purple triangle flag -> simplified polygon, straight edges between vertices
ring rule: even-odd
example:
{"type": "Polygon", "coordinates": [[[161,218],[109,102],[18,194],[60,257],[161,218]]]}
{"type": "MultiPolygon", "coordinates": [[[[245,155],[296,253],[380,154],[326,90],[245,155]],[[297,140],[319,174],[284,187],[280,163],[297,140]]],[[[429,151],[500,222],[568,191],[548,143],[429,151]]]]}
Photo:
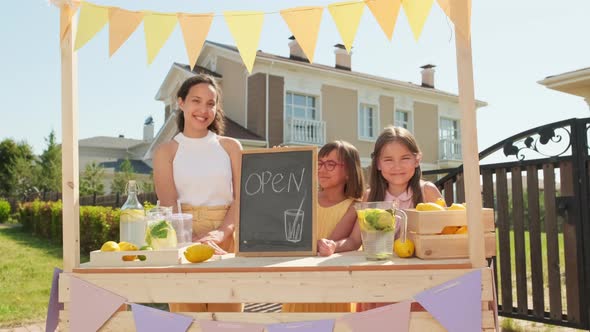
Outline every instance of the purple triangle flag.
{"type": "Polygon", "coordinates": [[[422,292],[415,296],[415,300],[419,302],[438,322],[450,332],[463,332],[480,331],[482,328],[482,308],[481,301],[482,295],[481,282],[482,284],[481,270],[474,271],[435,287],[422,292]]]}
{"type": "Polygon", "coordinates": [[[411,305],[412,301],[405,301],[403,302],[397,303],[358,313],[354,313],[340,317],[339,320],[349,326],[352,332],[370,331],[375,332],[405,332],[409,331],[409,326],[411,305]]]}
{"type": "Polygon", "coordinates": [[[332,332],[335,322],[332,318],[328,320],[324,320],[308,321],[297,322],[283,323],[267,325],[266,327],[268,332],[292,332],[296,331],[301,332],[332,332]]]}
{"type": "Polygon", "coordinates": [[[49,300],[46,321],[46,326],[45,331],[50,332],[54,332],[58,326],[59,318],[59,311],[64,309],[63,303],[59,303],[59,283],[59,274],[63,272],[60,268],[54,268],[52,283],[49,300]]]}
{"type": "Polygon", "coordinates": [[[157,309],[137,304],[132,303],[131,306],[137,332],[157,332],[161,331],[174,332],[184,332],[189,328],[193,321],[192,317],[187,316],[164,311],[157,309]]]}
{"type": "Polygon", "coordinates": [[[126,302],[126,299],[107,290],[103,289],[81,279],[74,277],[70,277],[71,302],[70,319],[70,331],[84,332],[89,331],[96,332],[105,323],[120,306],[126,302]]]}
{"type": "Polygon", "coordinates": [[[213,321],[203,320],[197,320],[203,332],[234,332],[238,331],[241,332],[262,332],[265,326],[266,325],[260,324],[250,323],[228,322],[213,321]]]}

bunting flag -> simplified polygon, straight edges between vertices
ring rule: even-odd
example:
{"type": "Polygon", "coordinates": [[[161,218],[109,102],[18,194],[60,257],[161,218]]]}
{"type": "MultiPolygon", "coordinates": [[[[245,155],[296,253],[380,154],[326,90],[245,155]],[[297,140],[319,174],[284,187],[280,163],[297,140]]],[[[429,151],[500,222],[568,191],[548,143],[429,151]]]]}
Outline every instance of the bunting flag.
{"type": "Polygon", "coordinates": [[[192,15],[180,13],[177,16],[181,29],[189,62],[189,65],[191,69],[195,66],[199,53],[200,54],[203,45],[209,32],[213,17],[213,13],[198,15],[192,15]]]}
{"type": "Polygon", "coordinates": [[[253,72],[252,71],[258,47],[264,19],[264,12],[250,11],[229,11],[224,13],[225,20],[235,41],[241,57],[249,73],[253,72]]]}
{"type": "Polygon", "coordinates": [[[268,332],[295,332],[293,331],[302,332],[332,332],[333,330],[335,321],[332,318],[327,320],[306,321],[298,322],[282,323],[267,325],[266,328],[268,332]]]}
{"type": "Polygon", "coordinates": [[[421,34],[427,18],[430,12],[433,5],[434,0],[403,0],[402,4],[408,20],[409,24],[414,36],[415,40],[418,40],[421,34]]]}
{"type": "Polygon", "coordinates": [[[251,323],[225,322],[215,321],[201,320],[197,320],[203,332],[262,332],[266,325],[260,324],[251,323]]]}
{"type": "Polygon", "coordinates": [[[482,281],[481,270],[476,270],[460,277],[422,292],[415,296],[415,300],[419,302],[422,306],[450,332],[473,331],[480,331],[482,328],[482,306],[481,302],[482,294],[482,281]]]}
{"type": "Polygon", "coordinates": [[[177,16],[173,14],[163,14],[146,11],[144,14],[144,29],[148,64],[151,64],[175,28],[177,21],[177,16]]]}
{"type": "Polygon", "coordinates": [[[157,309],[133,303],[131,304],[136,330],[138,332],[158,332],[162,331],[173,332],[184,332],[189,328],[193,321],[192,317],[182,315],[164,311],[157,309]]]}
{"type": "Polygon", "coordinates": [[[389,40],[391,41],[392,39],[394,29],[399,13],[401,5],[401,0],[365,0],[366,5],[367,5],[383,31],[389,40]]]}
{"type": "Polygon", "coordinates": [[[130,36],[137,28],[143,19],[143,12],[137,12],[129,11],[114,7],[109,7],[109,56],[112,56],[130,36]]]}
{"type": "Polygon", "coordinates": [[[70,326],[69,330],[80,332],[93,332],[98,331],[101,326],[105,323],[120,306],[126,302],[126,299],[78,278],[71,276],[70,281],[71,305],[69,308],[70,313],[69,318],[70,322],[70,326]]]}
{"type": "Polygon", "coordinates": [[[68,30],[71,29],[71,21],[74,15],[78,9],[80,5],[80,1],[74,1],[68,5],[64,5],[60,11],[60,40],[63,40],[68,30]]]}
{"type": "Polygon", "coordinates": [[[311,63],[313,62],[323,11],[323,7],[299,7],[283,10],[280,12],[299,45],[311,63]]]}
{"type": "Polygon", "coordinates": [[[80,7],[79,23],[74,46],[74,50],[77,50],[86,44],[91,39],[105,26],[108,21],[108,11],[106,7],[99,6],[83,1],[82,0],[80,7]]]}
{"type": "Polygon", "coordinates": [[[372,331],[377,332],[405,332],[409,331],[409,326],[411,305],[412,301],[405,301],[358,313],[351,314],[340,317],[339,320],[349,326],[352,332],[372,331]]]}
{"type": "Polygon", "coordinates": [[[467,40],[470,40],[471,26],[471,0],[449,0],[450,6],[451,19],[455,27],[456,32],[463,35],[467,40]]]}
{"type": "Polygon", "coordinates": [[[450,6],[449,0],[437,0],[437,2],[439,6],[443,11],[449,19],[451,19],[451,15],[450,6]]]}
{"type": "Polygon", "coordinates": [[[345,2],[335,3],[328,5],[328,9],[336,25],[346,50],[350,53],[352,46],[354,40],[358,29],[365,5],[365,3],[361,1],[359,2],[353,1],[351,2],[345,2]]]}
{"type": "Polygon", "coordinates": [[[59,303],[59,274],[63,272],[60,268],[54,268],[54,271],[52,280],[52,284],[51,288],[46,319],[46,324],[45,331],[50,332],[54,332],[58,326],[59,316],[59,311],[64,309],[63,303],[59,303]]]}

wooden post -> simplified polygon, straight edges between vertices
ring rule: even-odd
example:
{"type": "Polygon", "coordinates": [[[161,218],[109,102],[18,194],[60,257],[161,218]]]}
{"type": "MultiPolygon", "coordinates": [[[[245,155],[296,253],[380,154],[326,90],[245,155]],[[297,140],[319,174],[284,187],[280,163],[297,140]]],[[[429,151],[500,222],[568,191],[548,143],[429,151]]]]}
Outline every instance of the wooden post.
{"type": "MultiPolygon", "coordinates": [[[[462,150],[464,173],[465,195],[467,206],[467,210],[469,242],[469,255],[472,266],[477,268],[486,266],[485,255],[483,226],[481,220],[482,198],[481,200],[479,162],[477,138],[476,116],[473,75],[472,54],[470,35],[466,35],[455,29],[459,98],[459,106],[462,114],[461,129],[462,150]]],[[[453,0],[451,4],[451,12],[456,26],[459,19],[469,23],[471,9],[470,0],[453,0]]]]}
{"type": "Polygon", "coordinates": [[[62,188],[63,210],[63,263],[65,272],[71,272],[73,268],[79,267],[80,261],[79,224],[79,170],[78,147],[78,104],[77,59],[74,49],[75,23],[72,19],[72,9],[69,4],[62,3],[60,10],[60,18],[62,26],[68,26],[60,41],[61,50],[62,104],[62,188]]]}

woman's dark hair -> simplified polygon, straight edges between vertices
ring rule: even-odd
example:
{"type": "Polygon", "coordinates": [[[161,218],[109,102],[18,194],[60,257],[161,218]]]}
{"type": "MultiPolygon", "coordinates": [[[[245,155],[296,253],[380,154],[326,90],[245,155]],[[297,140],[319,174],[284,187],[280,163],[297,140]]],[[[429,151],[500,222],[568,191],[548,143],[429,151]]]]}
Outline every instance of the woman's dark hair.
{"type": "MultiPolygon", "coordinates": [[[[370,180],[370,192],[368,197],[368,201],[383,201],[385,198],[385,193],[388,187],[387,180],[383,177],[381,172],[377,166],[382,150],[386,144],[397,142],[402,144],[407,147],[410,152],[417,156],[421,154],[419,147],[414,137],[407,129],[401,127],[387,126],[376,140],[373,153],[371,155],[372,159],[369,178],[370,180]]],[[[413,194],[412,198],[413,204],[417,204],[423,202],[422,192],[420,182],[422,175],[420,164],[415,168],[415,173],[408,183],[408,188],[412,189],[413,194]]]]}
{"type": "MultiPolygon", "coordinates": [[[[186,98],[191,88],[196,85],[201,84],[207,84],[213,87],[216,93],[216,112],[214,120],[209,126],[208,129],[219,135],[223,135],[225,127],[225,119],[221,104],[221,88],[212,76],[203,74],[196,74],[198,75],[186,79],[178,90],[177,97],[185,101],[186,98]]],[[[177,118],[177,126],[179,131],[183,132],[185,123],[184,114],[180,109],[177,118]]]]}
{"type": "Polygon", "coordinates": [[[321,158],[330,154],[333,150],[337,151],[340,160],[344,165],[347,176],[347,180],[344,188],[345,196],[359,200],[361,199],[364,193],[364,180],[358,150],[351,144],[345,141],[337,140],[326,144],[319,150],[318,157],[321,158]]]}

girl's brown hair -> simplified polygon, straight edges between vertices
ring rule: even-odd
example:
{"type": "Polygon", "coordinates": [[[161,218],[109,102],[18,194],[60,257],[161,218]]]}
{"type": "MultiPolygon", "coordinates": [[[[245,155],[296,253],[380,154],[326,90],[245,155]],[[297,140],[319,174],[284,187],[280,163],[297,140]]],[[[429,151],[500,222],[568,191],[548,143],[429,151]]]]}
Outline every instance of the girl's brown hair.
{"type": "Polygon", "coordinates": [[[326,156],[335,150],[337,151],[340,159],[344,164],[347,176],[347,180],[344,188],[345,196],[359,200],[362,198],[364,189],[364,180],[358,150],[351,144],[345,141],[338,140],[327,143],[323,146],[318,153],[318,157],[321,158],[326,156]]]}
{"type": "MultiPolygon", "coordinates": [[[[213,87],[216,94],[216,112],[214,120],[207,129],[219,135],[223,135],[225,127],[225,120],[224,113],[221,106],[221,90],[217,82],[212,76],[203,74],[197,74],[197,75],[189,78],[184,81],[177,93],[177,97],[185,101],[186,98],[191,88],[196,85],[201,84],[207,84],[213,87]]],[[[180,109],[177,120],[178,131],[183,132],[185,123],[184,114],[180,109]]]]}
{"type": "MultiPolygon", "coordinates": [[[[419,156],[421,152],[413,135],[406,129],[401,127],[387,126],[377,139],[373,152],[371,155],[372,159],[370,173],[369,177],[370,181],[370,192],[368,197],[368,201],[383,201],[385,198],[385,193],[388,187],[387,181],[382,175],[377,166],[382,150],[387,143],[397,142],[402,144],[408,148],[415,156],[419,156]]],[[[406,189],[411,188],[413,193],[412,199],[414,204],[423,202],[422,192],[420,182],[422,175],[420,165],[418,165],[413,176],[410,180],[406,189]]]]}

